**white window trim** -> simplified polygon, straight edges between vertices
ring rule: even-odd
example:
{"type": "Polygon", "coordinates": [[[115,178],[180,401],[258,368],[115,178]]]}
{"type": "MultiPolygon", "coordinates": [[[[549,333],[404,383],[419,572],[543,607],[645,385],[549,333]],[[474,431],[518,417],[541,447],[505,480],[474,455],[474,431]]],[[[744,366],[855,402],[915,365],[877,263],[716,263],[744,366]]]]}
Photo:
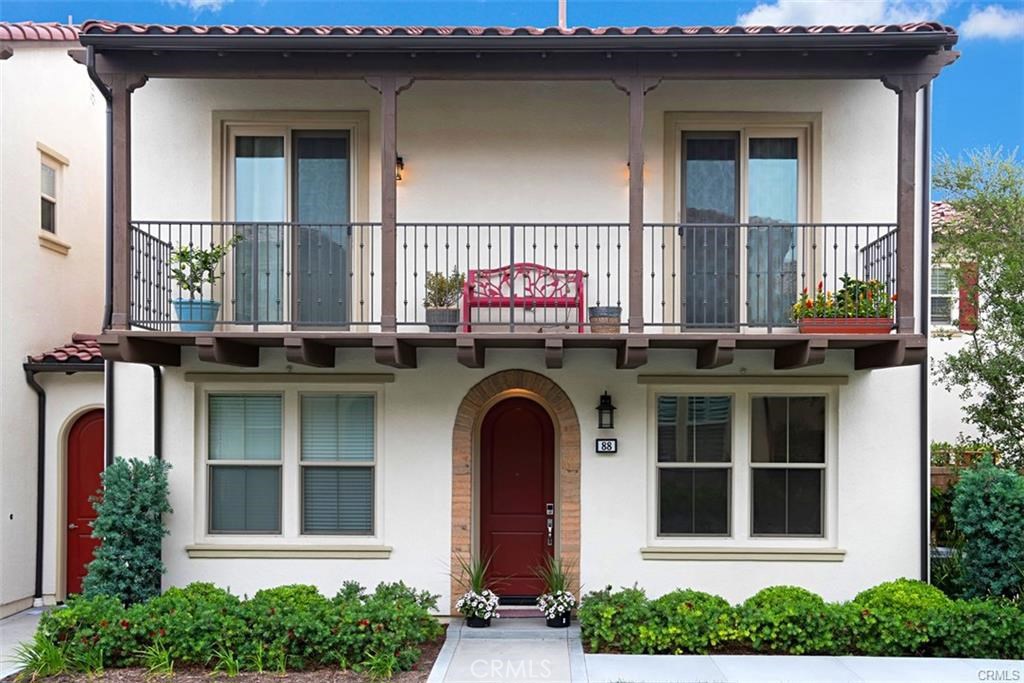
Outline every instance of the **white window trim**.
{"type": "Polygon", "coordinates": [[[40,153],[40,165],[49,168],[54,172],[54,195],[43,193],[41,176],[39,198],[49,200],[54,205],[54,223],[52,232],[42,228],[42,218],[41,213],[37,224],[41,245],[65,255],[70,247],[64,240],[55,237],[63,234],[62,225],[63,211],[62,207],[63,185],[63,168],[69,165],[68,159],[51,148],[41,143],[37,143],[37,148],[40,153]]]}
{"type": "MultiPolygon", "coordinates": [[[[220,546],[233,549],[302,546],[323,546],[325,550],[329,548],[365,546],[381,547],[385,540],[384,507],[385,460],[382,456],[385,446],[385,388],[379,384],[318,384],[314,391],[304,390],[301,384],[218,381],[195,384],[195,416],[196,432],[194,468],[193,545],[207,547],[220,546]],[[305,393],[374,395],[375,399],[375,434],[373,534],[301,534],[301,467],[300,396],[305,393]],[[208,432],[209,428],[208,402],[210,394],[276,394],[282,396],[281,532],[276,534],[256,533],[237,534],[209,532],[208,432]]],[[[265,461],[244,461],[250,465],[260,465],[265,461]]]]}
{"type": "Polygon", "coordinates": [[[663,549],[697,550],[716,549],[763,551],[771,549],[821,549],[838,547],[838,394],[838,386],[804,385],[738,384],[727,392],[720,385],[706,384],[652,385],[648,392],[647,535],[645,552],[663,549]],[[732,472],[730,509],[731,537],[700,536],[658,536],[657,428],[657,396],[662,395],[722,395],[726,393],[733,398],[732,472]],[[750,463],[751,441],[750,401],[752,396],[765,395],[794,396],[817,395],[826,397],[826,450],[823,535],[819,537],[793,536],[753,536],[752,531],[752,480],[750,463]]]}
{"type": "Polygon", "coordinates": [[[960,332],[958,323],[960,315],[959,307],[960,299],[960,291],[957,281],[954,267],[945,263],[931,263],[929,270],[929,284],[928,288],[929,306],[929,324],[933,329],[954,332],[960,332]],[[950,320],[946,322],[935,322],[931,320],[931,301],[944,295],[932,293],[932,284],[933,280],[932,273],[933,269],[945,269],[950,271],[950,283],[951,287],[947,296],[950,300],[950,320]]]}

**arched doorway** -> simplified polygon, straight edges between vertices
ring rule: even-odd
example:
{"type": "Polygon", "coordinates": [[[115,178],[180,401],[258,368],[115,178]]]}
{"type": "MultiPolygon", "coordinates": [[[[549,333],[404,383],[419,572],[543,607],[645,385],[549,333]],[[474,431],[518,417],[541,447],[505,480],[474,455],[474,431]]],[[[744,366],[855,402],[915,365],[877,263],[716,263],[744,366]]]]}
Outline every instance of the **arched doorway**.
{"type": "Polygon", "coordinates": [[[101,487],[101,474],[104,468],[104,412],[97,409],[82,414],[68,431],[66,470],[66,521],[67,525],[66,542],[66,595],[81,593],[87,565],[92,559],[98,541],[91,536],[91,523],[97,517],[90,500],[101,487]]]}
{"type": "Polygon", "coordinates": [[[555,479],[554,459],[555,439],[552,420],[541,405],[527,397],[511,397],[494,404],[487,412],[481,425],[479,453],[480,468],[478,513],[479,517],[479,545],[481,556],[491,560],[490,573],[497,592],[504,600],[529,600],[544,592],[534,570],[554,553],[555,479]]]}

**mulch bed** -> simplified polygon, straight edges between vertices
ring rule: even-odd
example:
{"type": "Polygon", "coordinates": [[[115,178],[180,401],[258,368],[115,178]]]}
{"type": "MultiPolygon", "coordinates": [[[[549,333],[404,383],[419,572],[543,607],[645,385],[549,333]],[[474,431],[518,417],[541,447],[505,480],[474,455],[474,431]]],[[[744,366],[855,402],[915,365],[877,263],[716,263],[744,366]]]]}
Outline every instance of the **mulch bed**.
{"type": "MultiPolygon", "coordinates": [[[[158,683],[169,680],[197,683],[209,683],[213,681],[229,681],[233,683],[275,683],[286,680],[307,683],[366,683],[371,680],[369,676],[351,671],[341,671],[333,669],[317,669],[305,671],[290,671],[285,674],[268,673],[260,674],[244,672],[232,678],[200,668],[176,668],[172,677],[164,678],[152,675],[142,668],[108,669],[100,676],[89,676],[85,674],[69,674],[38,680],[50,683],[94,683],[99,680],[108,683],[158,683]]],[[[411,671],[397,673],[391,680],[397,683],[422,683],[426,681],[445,639],[443,635],[435,641],[424,645],[420,659],[411,671]]],[[[4,678],[2,683],[14,682],[15,676],[4,678]]]]}

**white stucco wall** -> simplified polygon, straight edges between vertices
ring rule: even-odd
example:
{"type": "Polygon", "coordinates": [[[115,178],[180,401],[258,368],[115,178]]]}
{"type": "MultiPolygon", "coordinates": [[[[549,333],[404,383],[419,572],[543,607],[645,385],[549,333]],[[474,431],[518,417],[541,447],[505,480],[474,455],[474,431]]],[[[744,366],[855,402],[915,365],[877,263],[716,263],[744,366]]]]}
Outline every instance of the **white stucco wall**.
{"type": "Polygon", "coordinates": [[[963,409],[965,402],[960,396],[957,390],[949,390],[936,382],[937,376],[935,368],[948,356],[956,353],[970,342],[970,336],[958,332],[939,334],[933,333],[929,340],[929,359],[931,370],[931,383],[929,389],[929,424],[931,441],[954,443],[962,436],[969,439],[977,438],[979,434],[977,427],[967,422],[963,409]]]}
{"type": "Polygon", "coordinates": [[[104,101],[91,84],[83,67],[71,61],[66,52],[73,43],[13,44],[14,56],[0,62],[0,318],[3,322],[0,341],[0,505],[0,613],[32,597],[34,585],[36,461],[36,396],[26,384],[21,365],[29,353],[37,353],[69,341],[72,332],[97,332],[101,324],[103,297],[104,183],[104,101]],[[58,211],[57,237],[71,247],[65,256],[44,247],[40,240],[40,142],[69,160],[62,173],[58,211]]]}

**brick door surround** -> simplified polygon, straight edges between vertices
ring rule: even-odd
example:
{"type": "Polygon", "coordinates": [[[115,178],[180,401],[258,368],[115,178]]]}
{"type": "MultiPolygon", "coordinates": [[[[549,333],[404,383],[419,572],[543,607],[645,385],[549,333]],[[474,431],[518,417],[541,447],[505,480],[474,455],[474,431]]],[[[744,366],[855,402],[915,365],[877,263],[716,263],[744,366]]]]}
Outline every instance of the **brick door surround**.
{"type": "Polygon", "coordinates": [[[488,376],[470,389],[459,405],[453,426],[451,540],[451,613],[455,614],[455,603],[463,591],[458,574],[459,558],[469,558],[474,549],[474,467],[478,465],[478,446],[480,425],[490,407],[504,399],[516,396],[528,398],[538,403],[550,414],[555,426],[556,444],[557,505],[555,518],[556,548],[564,562],[578,573],[580,554],[580,476],[581,442],[579,422],[573,404],[563,389],[546,376],[528,370],[506,370],[488,376]]]}

